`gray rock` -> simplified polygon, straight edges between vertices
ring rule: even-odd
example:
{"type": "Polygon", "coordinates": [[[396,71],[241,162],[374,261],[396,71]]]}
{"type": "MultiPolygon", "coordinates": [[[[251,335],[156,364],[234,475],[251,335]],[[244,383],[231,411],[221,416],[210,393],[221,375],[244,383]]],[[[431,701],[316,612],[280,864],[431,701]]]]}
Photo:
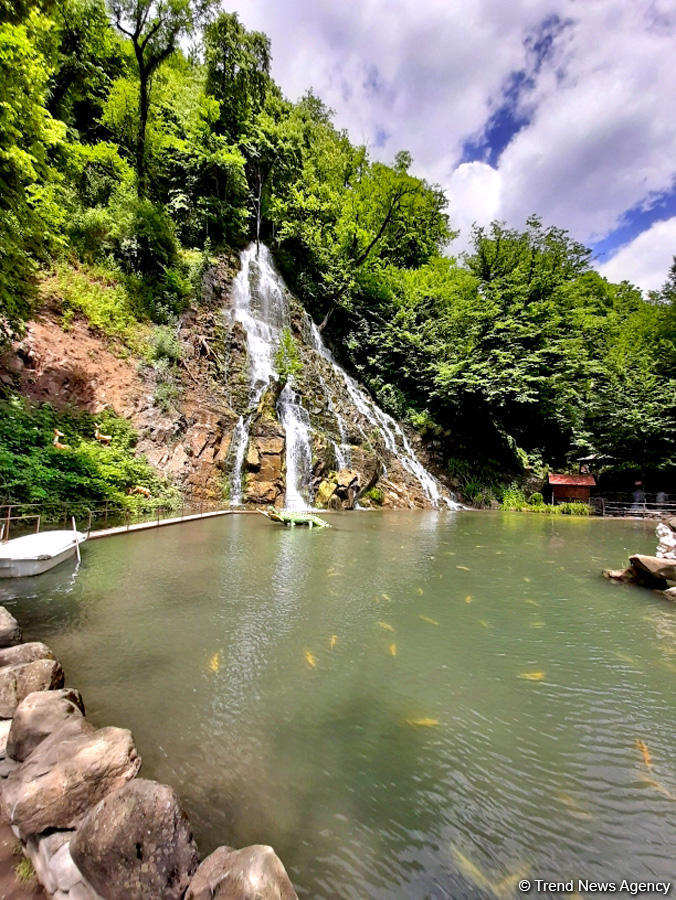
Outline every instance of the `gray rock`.
{"type": "Polygon", "coordinates": [[[91,886],[108,900],[144,900],[149,897],[165,900],[180,900],[198,866],[199,858],[189,823],[172,788],[144,779],[138,779],[108,795],[89,812],[82,822],[70,846],[72,858],[91,886]]]}
{"type": "Polygon", "coordinates": [[[52,652],[44,643],[38,642],[31,642],[0,649],[0,667],[28,663],[40,659],[53,659],[55,658],[52,652]]]}
{"type": "Polygon", "coordinates": [[[14,666],[6,666],[0,670],[0,718],[9,718],[13,716],[16,709],[20,702],[31,693],[37,691],[54,690],[62,687],[64,682],[63,671],[58,661],[50,659],[40,659],[32,662],[14,666]]]}
{"type": "Polygon", "coordinates": [[[297,900],[297,895],[282,863],[271,847],[264,845],[254,845],[238,850],[225,846],[218,848],[203,861],[192,880],[185,895],[185,900],[297,900]]]}
{"type": "Polygon", "coordinates": [[[0,759],[4,759],[7,751],[6,749],[9,732],[11,728],[12,720],[0,720],[0,759]]]}
{"type": "Polygon", "coordinates": [[[25,762],[9,775],[2,789],[2,806],[11,825],[15,826],[24,839],[49,829],[76,828],[90,808],[112,791],[121,787],[136,775],[141,763],[129,730],[110,727],[97,730],[83,718],[73,717],[38,745],[25,762]]]}
{"type": "Polygon", "coordinates": [[[668,599],[676,601],[676,587],[672,587],[667,589],[663,592],[664,596],[668,599]]]}
{"type": "Polygon", "coordinates": [[[48,866],[52,880],[58,890],[66,892],[70,891],[78,882],[82,882],[82,875],[72,859],[70,852],[70,842],[66,842],[59,849],[49,860],[48,866]]]}
{"type": "Polygon", "coordinates": [[[630,562],[633,568],[639,572],[643,581],[656,587],[667,588],[667,580],[676,580],[676,559],[662,558],[638,554],[630,557],[630,562]]]}
{"type": "Polygon", "coordinates": [[[41,742],[72,717],[83,717],[83,704],[79,692],[73,689],[63,689],[59,690],[33,692],[26,696],[17,707],[12,721],[7,742],[6,752],[9,757],[20,762],[24,761],[41,742]]]}
{"type": "Polygon", "coordinates": [[[6,647],[17,644],[21,641],[22,633],[17,621],[4,606],[0,606],[0,647],[6,647]]]}

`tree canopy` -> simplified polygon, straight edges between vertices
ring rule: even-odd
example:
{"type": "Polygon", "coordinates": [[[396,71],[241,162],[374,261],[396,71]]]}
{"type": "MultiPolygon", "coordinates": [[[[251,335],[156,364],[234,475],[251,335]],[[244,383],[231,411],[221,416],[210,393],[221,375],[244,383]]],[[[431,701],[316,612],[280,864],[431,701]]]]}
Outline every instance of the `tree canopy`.
{"type": "Polygon", "coordinates": [[[389,411],[419,427],[451,467],[458,458],[488,461],[506,469],[538,464],[567,465],[581,453],[603,452],[619,466],[668,470],[674,463],[676,258],[662,289],[646,297],[630,283],[611,284],[594,270],[590,251],[564,231],[532,217],[519,229],[498,222],[474,229],[471,251],[460,261],[446,255],[454,218],[441,188],[415,175],[415,162],[404,149],[387,163],[334,126],[331,111],[311,92],[293,104],[285,98],[270,74],[272,48],[266,34],[246,30],[234,13],[222,12],[209,0],[48,0],[0,1],[0,326],[5,341],[30,315],[39,269],[64,255],[114,271],[126,279],[140,313],[157,322],[170,322],[190,301],[192,287],[185,254],[241,246],[250,239],[268,240],[287,278],[339,356],[389,411]]]}

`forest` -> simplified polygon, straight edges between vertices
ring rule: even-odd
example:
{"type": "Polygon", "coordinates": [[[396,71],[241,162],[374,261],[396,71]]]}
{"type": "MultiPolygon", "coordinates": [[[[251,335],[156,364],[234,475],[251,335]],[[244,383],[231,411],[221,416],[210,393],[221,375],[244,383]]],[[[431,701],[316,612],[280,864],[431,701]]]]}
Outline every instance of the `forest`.
{"type": "MultiPolygon", "coordinates": [[[[600,453],[621,484],[636,476],[673,479],[676,433],[676,260],[661,289],[646,298],[632,283],[611,284],[594,270],[592,253],[563,230],[534,216],[517,229],[500,222],[473,229],[472,250],[458,259],[448,254],[454,215],[441,188],[415,175],[415,162],[404,148],[387,165],[333,124],[332,113],[311,90],[297,102],[287,100],[271,76],[272,49],[266,34],[251,31],[210,0],[85,0],[0,0],[0,342],[17,337],[50,286],[56,286],[71,314],[82,314],[106,333],[121,336],[134,351],[151,331],[156,349],[164,328],[200,301],[201,274],[219,252],[259,239],[270,245],[280,269],[338,357],[388,412],[419,430],[455,477],[478,485],[550,466],[569,467],[577,457],[600,453]],[[87,286],[103,279],[116,286],[103,297],[87,286]]],[[[0,473],[6,481],[22,454],[16,434],[30,435],[30,419],[39,414],[5,392],[3,416],[19,424],[0,428],[0,473]]]]}

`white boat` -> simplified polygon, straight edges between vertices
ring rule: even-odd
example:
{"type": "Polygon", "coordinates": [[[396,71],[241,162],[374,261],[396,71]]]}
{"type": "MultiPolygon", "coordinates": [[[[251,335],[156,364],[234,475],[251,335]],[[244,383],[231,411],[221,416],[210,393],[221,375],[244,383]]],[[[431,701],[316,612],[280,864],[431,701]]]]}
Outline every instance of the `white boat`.
{"type": "Polygon", "coordinates": [[[22,577],[39,575],[51,569],[75,555],[77,551],[77,546],[86,540],[86,534],[71,530],[56,530],[36,533],[13,539],[0,545],[0,578],[22,577]]]}

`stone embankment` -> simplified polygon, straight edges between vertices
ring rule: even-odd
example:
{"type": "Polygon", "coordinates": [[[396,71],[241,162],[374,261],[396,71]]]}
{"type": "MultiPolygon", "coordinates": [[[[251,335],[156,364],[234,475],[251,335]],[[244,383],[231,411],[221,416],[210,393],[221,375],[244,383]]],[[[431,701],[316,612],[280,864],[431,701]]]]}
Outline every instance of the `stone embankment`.
{"type": "Polygon", "coordinates": [[[0,805],[48,896],[60,900],[226,900],[294,900],[296,893],[281,862],[270,846],[256,845],[237,850],[223,845],[201,862],[190,824],[172,787],[137,777],[142,763],[130,731],[115,727],[97,728],[87,720],[79,691],[64,687],[64,672],[47,645],[39,642],[23,643],[19,624],[5,608],[0,606],[0,805]]]}

